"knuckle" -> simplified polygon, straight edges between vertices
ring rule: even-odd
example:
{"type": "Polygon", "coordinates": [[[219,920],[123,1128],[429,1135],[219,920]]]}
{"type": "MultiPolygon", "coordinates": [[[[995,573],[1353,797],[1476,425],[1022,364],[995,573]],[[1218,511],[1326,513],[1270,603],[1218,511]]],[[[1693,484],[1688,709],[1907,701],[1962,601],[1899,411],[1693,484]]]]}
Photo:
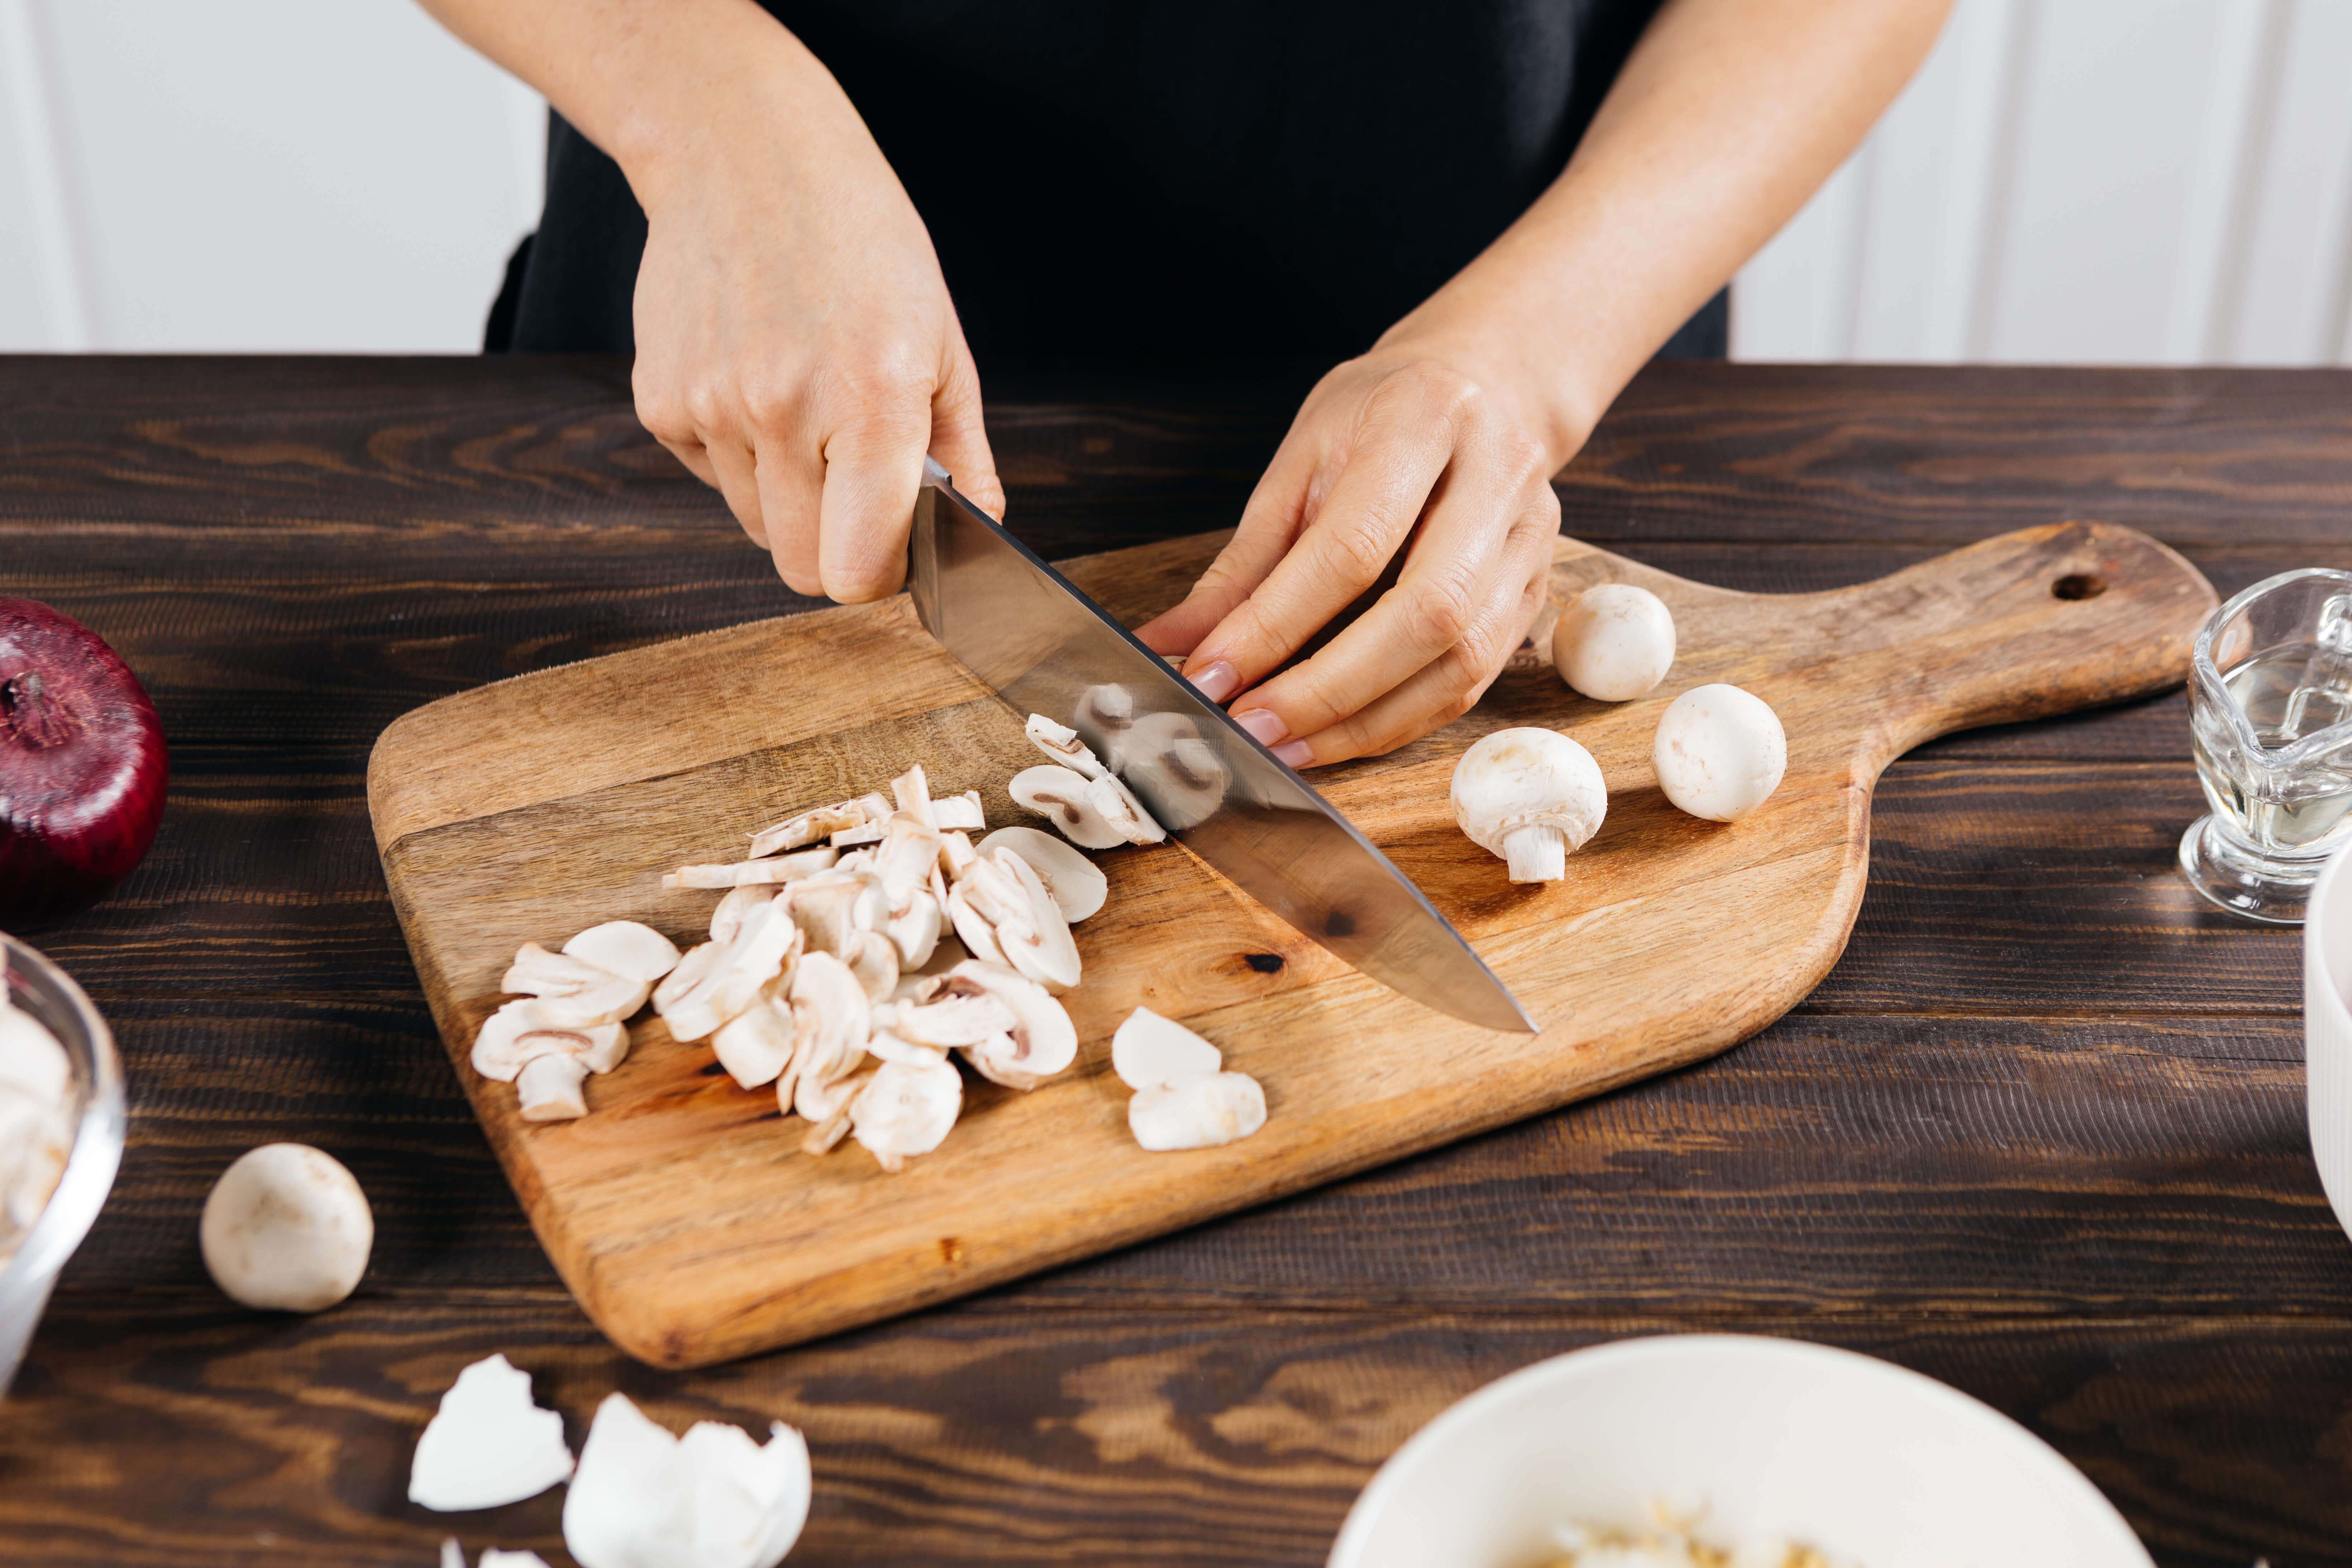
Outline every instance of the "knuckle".
{"type": "Polygon", "coordinates": [[[1360,591],[1380,577],[1393,552],[1393,542],[1377,517],[1368,517],[1330,529],[1326,536],[1327,556],[1332,574],[1353,592],[1360,591]]]}
{"type": "Polygon", "coordinates": [[[715,432],[730,428],[733,422],[730,417],[732,395],[727,384],[717,377],[704,376],[692,379],[684,389],[680,397],[680,407],[694,428],[700,431],[715,432]]]}
{"type": "Polygon", "coordinates": [[[782,435],[794,423],[798,401],[795,389],[788,378],[770,373],[744,375],[734,395],[741,410],[743,422],[752,430],[762,435],[782,435]]]}
{"type": "MultiPolygon", "coordinates": [[[[1515,423],[1507,423],[1498,430],[1496,437],[1496,458],[1509,479],[1521,485],[1531,484],[1544,477],[1545,455],[1542,446],[1532,435],[1515,423]]],[[[1549,494],[1549,486],[1539,487],[1549,494]]],[[[1557,495],[1552,498],[1556,510],[1557,495]]]]}
{"type": "Polygon", "coordinates": [[[1433,649],[1449,648],[1464,639],[1477,618],[1475,604],[1468,585],[1458,578],[1448,575],[1425,583],[1413,591],[1408,605],[1408,625],[1418,646],[1433,649]]]}

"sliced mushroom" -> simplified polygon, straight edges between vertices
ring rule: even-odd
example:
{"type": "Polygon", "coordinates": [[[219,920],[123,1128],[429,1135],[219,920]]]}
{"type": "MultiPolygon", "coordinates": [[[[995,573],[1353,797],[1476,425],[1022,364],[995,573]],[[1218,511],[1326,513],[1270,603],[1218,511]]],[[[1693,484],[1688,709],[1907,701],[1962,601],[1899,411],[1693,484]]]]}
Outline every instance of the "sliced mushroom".
{"type": "Polygon", "coordinates": [[[985,1078],[1013,1089],[1029,1090],[1069,1067],[1076,1058],[1077,1036],[1066,1010],[1045,988],[1005,967],[977,961],[968,961],[950,973],[935,994],[937,1000],[983,994],[1003,1005],[1017,1020],[1013,1028],[964,1050],[965,1058],[985,1078]]]}
{"type": "Polygon", "coordinates": [[[952,829],[980,832],[985,826],[984,807],[979,790],[973,789],[956,795],[933,798],[931,805],[935,825],[942,831],[952,829]]]}
{"type": "Polygon", "coordinates": [[[912,983],[943,974],[972,955],[957,935],[947,930],[940,936],[927,961],[915,968],[912,975],[902,964],[901,989],[912,983]]]}
{"type": "Polygon", "coordinates": [[[1129,735],[1125,763],[1126,779],[1140,784],[1160,808],[1153,814],[1170,829],[1181,830],[1197,825],[1214,814],[1225,798],[1232,774],[1220,754],[1201,736],[1193,720],[1181,713],[1162,712],[1138,718],[1129,735]]]}
{"type": "MultiPolygon", "coordinates": [[[[1019,891],[1023,906],[1018,915],[985,906],[999,943],[1015,970],[1058,994],[1076,986],[1081,975],[1081,959],[1061,909],[1031,866],[1009,848],[999,848],[982,858],[994,863],[1019,891]]],[[[987,883],[989,899],[995,898],[995,883],[987,883]]]]}
{"type": "Polygon", "coordinates": [[[848,1106],[854,1137],[873,1154],[885,1172],[901,1171],[906,1160],[935,1151],[951,1130],[961,1103],[961,1075],[943,1059],[924,1066],[885,1060],[848,1106]]]}
{"type": "Polygon", "coordinates": [[[931,959],[946,920],[942,905],[927,886],[903,914],[891,916],[886,933],[898,952],[900,971],[919,969],[931,959]]]}
{"type": "MultiPolygon", "coordinates": [[[[1106,820],[1100,808],[1092,803],[1090,782],[1067,767],[1047,764],[1024,770],[1011,780],[1007,789],[1014,803],[1028,810],[1048,817],[1058,830],[1080,847],[1091,848],[1106,848],[1128,840],[1127,830],[1106,820]]],[[[1093,782],[1099,784],[1108,774],[1093,782]]]]}
{"type": "Polygon", "coordinates": [[[968,834],[961,831],[943,831],[941,835],[942,845],[940,861],[950,878],[961,879],[976,857],[977,852],[968,834]]]}
{"type": "Polygon", "coordinates": [[[1161,1087],[1186,1074],[1215,1073],[1222,1068],[1222,1054],[1215,1045],[1181,1024],[1138,1005],[1114,1033],[1111,1057],[1114,1071],[1122,1081],[1137,1091],[1161,1087]]]}
{"type": "Polygon", "coordinates": [[[948,1063],[949,1047],[916,1043],[901,1037],[881,1024],[880,1016],[883,1010],[877,1007],[877,1026],[866,1044],[868,1054],[880,1062],[918,1067],[948,1063]]]}
{"type": "Polygon", "coordinates": [[[654,992],[654,1005],[677,1041],[699,1040],[753,1005],[764,987],[782,975],[800,952],[801,933],[787,905],[777,900],[749,912],[730,942],[707,944],[690,951],[654,992]]]}
{"type": "Polygon", "coordinates": [[[777,1081],[793,1063],[798,1041],[798,1026],[787,1002],[772,992],[755,1005],[717,1029],[709,1038],[719,1062],[742,1089],[754,1089],[777,1081]]]}
{"type": "Polygon", "coordinates": [[[834,834],[827,842],[837,850],[877,844],[886,836],[887,826],[887,821],[868,821],[834,834]]]}
{"type": "Polygon", "coordinates": [[[1103,872],[1089,859],[1060,838],[1034,828],[1016,826],[998,829],[981,840],[977,847],[984,853],[995,848],[1011,851],[1028,864],[1055,900],[1066,921],[1075,924],[1099,911],[1107,899],[1107,879],[1103,872]]]}
{"type": "Polygon", "coordinates": [[[790,917],[804,933],[807,949],[844,956],[860,933],[880,930],[887,924],[887,900],[880,880],[866,871],[836,870],[795,885],[789,898],[790,917]]]}
{"type": "Polygon", "coordinates": [[[1100,777],[1108,769],[1073,729],[1055,722],[1044,715],[1033,713],[1025,720],[1024,733],[1033,743],[1056,763],[1073,770],[1087,779],[1100,777]]]}
{"type": "Polygon", "coordinates": [[[888,816],[891,803],[877,794],[870,794],[856,798],[805,811],[752,834],[749,854],[753,859],[775,855],[782,851],[799,849],[826,838],[834,833],[866,821],[888,816]]]}
{"type": "Polygon", "coordinates": [[[863,931],[856,933],[844,957],[864,988],[870,1001],[887,1000],[895,989],[899,976],[898,952],[888,936],[879,931],[863,931]]]}
{"type": "Polygon", "coordinates": [[[732,864],[687,866],[662,877],[664,889],[722,889],[753,885],[791,883],[816,874],[835,866],[840,852],[828,845],[774,858],[752,859],[732,864]]]}
{"type": "Polygon", "coordinates": [[[629,1040],[625,1026],[616,1022],[583,1026],[564,1024],[547,1017],[541,999],[528,998],[506,1004],[484,1021],[470,1053],[471,1065],[483,1078],[510,1083],[531,1059],[547,1054],[579,1057],[592,1071],[608,1071],[625,1057],[629,1040]]]}
{"type": "Polygon", "coordinates": [[[678,948],[658,931],[636,921],[614,921],[593,926],[576,934],[563,945],[563,953],[628,979],[652,985],[675,967],[681,955],[678,948]]]}
{"type": "Polygon", "coordinates": [[[541,1016],[550,1023],[569,1026],[589,1026],[617,1022],[638,1010],[651,989],[650,984],[629,979],[569,955],[550,952],[536,942],[525,942],[499,983],[501,991],[535,996],[543,1004],[541,1016]]]}
{"type": "Polygon", "coordinates": [[[814,1122],[822,1121],[840,1108],[828,1094],[863,1063],[873,1014],[866,989],[846,963],[829,952],[814,952],[802,956],[789,990],[797,1038],[792,1069],[795,1079],[793,1105],[814,1122]]]}
{"type": "Polygon", "coordinates": [[[1010,967],[1009,962],[988,918],[975,907],[965,882],[960,881],[950,891],[946,909],[957,937],[971,957],[1010,967]]]}
{"type": "Polygon", "coordinates": [[[892,789],[898,810],[912,816],[923,826],[936,832],[940,826],[933,815],[927,776],[924,769],[919,763],[892,781],[892,789]]]}
{"type": "Polygon", "coordinates": [[[1254,1079],[1237,1072],[1211,1071],[1181,1074],[1169,1083],[1139,1090],[1129,1100],[1129,1127],[1141,1148],[1153,1152],[1213,1147],[1252,1135],[1265,1124],[1266,1112],[1263,1089],[1254,1079]]]}
{"type": "Polygon", "coordinates": [[[893,1032],[909,1042],[948,1048],[980,1045],[996,1035],[1012,1033],[1021,1022],[1006,1004],[994,995],[979,991],[946,993],[936,984],[924,982],[914,996],[896,1002],[893,1032]]]}
{"type": "Polygon", "coordinates": [[[1164,841],[1168,834],[1116,774],[1107,774],[1087,785],[1087,804],[1128,841],[1138,845],[1164,841]]]}
{"type": "Polygon", "coordinates": [[[772,885],[751,884],[731,889],[717,904],[710,918],[709,933],[713,942],[730,942],[740,931],[742,921],[755,909],[772,902],[779,894],[778,889],[772,885]]]}
{"type": "Polygon", "coordinates": [[[904,913],[918,897],[929,894],[931,871],[939,865],[945,845],[940,830],[924,826],[910,814],[896,814],[887,825],[887,836],[877,848],[870,869],[882,882],[890,915],[904,913]]]}
{"type": "Polygon", "coordinates": [[[520,1119],[529,1121],[549,1121],[581,1118],[588,1112],[582,1088],[590,1069],[583,1058],[566,1054],[544,1054],[525,1061],[517,1078],[520,1119]]]}

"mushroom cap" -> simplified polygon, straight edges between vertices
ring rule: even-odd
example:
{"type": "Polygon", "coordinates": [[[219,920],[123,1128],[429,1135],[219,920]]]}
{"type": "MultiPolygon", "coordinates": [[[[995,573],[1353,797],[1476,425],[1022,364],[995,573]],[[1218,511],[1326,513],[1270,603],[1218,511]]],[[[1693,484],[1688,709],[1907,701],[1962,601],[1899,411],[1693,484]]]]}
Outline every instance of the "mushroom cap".
{"type": "Polygon", "coordinates": [[[1488,733],[1464,753],[1452,775],[1451,796],[1458,826],[1475,844],[1494,854],[1504,855],[1503,841],[1509,833],[1527,826],[1548,826],[1562,832],[1570,849],[1583,845],[1599,827],[1606,810],[1608,791],[1597,763],[1584,747],[1564,734],[1538,728],[1510,728],[1488,733]]]}
{"type": "Polygon", "coordinates": [[[1013,801],[1024,809],[1047,817],[1071,842],[1087,848],[1105,848],[1125,841],[1127,836],[1117,825],[1108,822],[1091,800],[1089,781],[1068,767],[1045,763],[1016,773],[1006,787],[1013,801]]]}
{"type": "Polygon", "coordinates": [[[1770,706],[1748,691],[1726,683],[1696,688],[1676,698],[1661,717],[1654,742],[1653,762],[1662,788],[1674,805],[1703,820],[1736,821],[1758,807],[1774,792],[1785,773],[1787,757],[1785,731],[1770,706]]]}
{"type": "Polygon", "coordinates": [[[1138,1091],[1160,1087],[1187,1073],[1215,1073],[1222,1068],[1222,1053],[1215,1045],[1181,1024],[1139,1005],[1118,1027],[1113,1037],[1112,1063],[1116,1075],[1131,1089],[1138,1091]]]}
{"type": "Polygon", "coordinates": [[[1183,1073],[1166,1084],[1139,1090],[1129,1102],[1129,1129],[1142,1148],[1154,1152],[1213,1147],[1250,1136],[1265,1125],[1266,1110],[1262,1086],[1245,1074],[1220,1071],[1183,1073]]]}
{"type": "Polygon", "coordinates": [[[1075,924],[1099,911],[1107,899],[1107,877],[1091,860],[1064,841],[1034,828],[1014,826],[995,830],[979,842],[977,848],[984,854],[994,848],[1009,851],[1027,864],[1051,895],[1067,922],[1075,924]]]}
{"type": "Polygon", "coordinates": [[[1677,639],[1671,612],[1654,594],[1631,584],[1600,584],[1585,591],[1555,622],[1551,642],[1551,660],[1564,682],[1580,694],[1602,701],[1622,701],[1640,697],[1655,687],[1672,668],[1677,639]]]}
{"type": "Polygon", "coordinates": [[[271,1143],[249,1150],[227,1167],[207,1195],[200,1223],[200,1247],[208,1272],[222,1290],[243,1306],[312,1313],[341,1302],[356,1286],[365,1270],[373,1237],[373,1215],[363,1192],[345,1166],[318,1149],[296,1143],[271,1143]]]}
{"type": "Polygon", "coordinates": [[[437,1511],[460,1511],[501,1506],[533,1497],[572,1476],[574,1459],[563,1440],[562,1415],[532,1404],[530,1374],[496,1354],[465,1367],[442,1399],[414,1450],[408,1500],[437,1511]]]}
{"type": "Polygon", "coordinates": [[[634,921],[614,921],[593,926],[576,934],[563,945],[562,953],[623,977],[650,985],[673,969],[682,954],[676,945],[653,928],[634,921]]]}

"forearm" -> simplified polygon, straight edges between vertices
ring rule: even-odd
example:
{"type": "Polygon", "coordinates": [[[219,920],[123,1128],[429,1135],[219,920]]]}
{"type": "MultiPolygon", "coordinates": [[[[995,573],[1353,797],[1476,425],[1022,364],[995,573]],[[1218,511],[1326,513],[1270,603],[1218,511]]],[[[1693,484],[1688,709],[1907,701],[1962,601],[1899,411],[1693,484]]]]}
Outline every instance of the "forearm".
{"type": "Polygon", "coordinates": [[[1562,175],[1488,250],[1382,338],[1388,346],[1433,345],[1468,360],[1560,465],[1576,453],[1602,412],[1654,350],[1794,213],[1861,139],[1926,56],[1951,0],[1668,0],[1637,46],[1562,175]]]}
{"type": "Polygon", "coordinates": [[[745,126],[755,125],[812,140],[864,130],[832,75],[792,34],[751,0],[419,0],[425,9],[468,44],[543,93],[565,119],[619,163],[646,205],[673,170],[714,165],[736,150],[745,126]]]}

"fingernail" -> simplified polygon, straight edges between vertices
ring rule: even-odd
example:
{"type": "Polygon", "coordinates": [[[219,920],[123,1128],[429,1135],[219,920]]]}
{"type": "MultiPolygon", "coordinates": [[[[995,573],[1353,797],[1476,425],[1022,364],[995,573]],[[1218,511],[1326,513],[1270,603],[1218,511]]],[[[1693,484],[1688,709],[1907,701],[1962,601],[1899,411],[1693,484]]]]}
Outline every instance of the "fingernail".
{"type": "Polygon", "coordinates": [[[1233,665],[1223,660],[1216,660],[1196,672],[1187,667],[1185,677],[1208,701],[1221,704],[1233,695],[1240,685],[1237,672],[1233,665]]]}
{"type": "Polygon", "coordinates": [[[1271,748],[1285,741],[1288,732],[1285,722],[1270,710],[1252,709],[1233,716],[1235,723],[1261,744],[1271,748]]]}
{"type": "Polygon", "coordinates": [[[1296,769],[1307,764],[1311,759],[1311,749],[1307,743],[1302,741],[1295,741],[1272,748],[1272,753],[1276,759],[1289,767],[1296,769]]]}

